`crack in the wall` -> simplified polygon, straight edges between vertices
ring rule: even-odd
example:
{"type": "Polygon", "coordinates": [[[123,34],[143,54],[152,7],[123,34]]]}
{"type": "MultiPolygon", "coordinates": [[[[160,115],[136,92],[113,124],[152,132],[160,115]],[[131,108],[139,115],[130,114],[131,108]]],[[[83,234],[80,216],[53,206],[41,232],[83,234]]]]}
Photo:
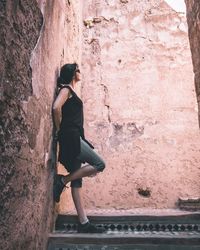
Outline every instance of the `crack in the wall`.
{"type": "MultiPolygon", "coordinates": [[[[108,102],[108,90],[107,86],[106,86],[102,83],[99,85],[103,86],[104,96],[104,104],[107,109],[107,119],[109,123],[111,123],[110,108],[110,106],[108,102]]],[[[102,81],[102,76],[101,78],[101,83],[102,81]]]]}
{"type": "MultiPolygon", "coordinates": [[[[45,24],[44,11],[44,5],[42,5],[42,9],[38,4],[38,10],[39,8],[42,18],[42,24],[36,44],[31,53],[30,62],[31,72],[33,69],[33,63],[35,59],[35,58],[37,55],[37,50],[40,44],[40,41],[42,37],[44,29],[45,24]]],[[[39,99],[39,92],[38,87],[34,85],[33,74],[32,75],[32,88],[33,92],[32,95],[35,95],[36,98],[39,99]]],[[[39,87],[39,84],[38,85],[39,87]]]]}

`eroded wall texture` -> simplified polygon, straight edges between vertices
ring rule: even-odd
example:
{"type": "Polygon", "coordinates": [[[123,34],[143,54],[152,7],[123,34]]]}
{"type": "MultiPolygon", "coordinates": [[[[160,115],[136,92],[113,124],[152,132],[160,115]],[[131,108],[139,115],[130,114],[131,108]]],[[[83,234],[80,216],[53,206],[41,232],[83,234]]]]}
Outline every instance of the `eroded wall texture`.
{"type": "Polygon", "coordinates": [[[57,1],[53,0],[9,1],[0,1],[0,68],[1,80],[0,103],[1,119],[0,123],[1,163],[0,173],[1,177],[0,188],[0,236],[1,240],[0,249],[21,249],[45,249],[48,233],[53,229],[54,217],[54,206],[52,198],[52,184],[55,167],[51,144],[52,130],[52,120],[51,109],[54,96],[56,81],[60,67],[63,63],[74,61],[80,62],[81,48],[80,24],[81,16],[81,3],[63,0],[57,1]]]}
{"type": "Polygon", "coordinates": [[[200,185],[199,158],[200,143],[199,136],[198,115],[191,57],[188,39],[186,17],[184,13],[178,13],[169,6],[165,1],[149,0],[138,1],[108,0],[102,1],[94,0],[85,2],[83,12],[85,27],[83,31],[82,82],[82,98],[85,104],[85,129],[87,138],[92,141],[97,151],[102,155],[106,162],[106,170],[94,178],[85,178],[83,184],[83,192],[85,204],[88,209],[104,208],[108,209],[155,208],[176,208],[178,197],[198,197],[200,185]]]}

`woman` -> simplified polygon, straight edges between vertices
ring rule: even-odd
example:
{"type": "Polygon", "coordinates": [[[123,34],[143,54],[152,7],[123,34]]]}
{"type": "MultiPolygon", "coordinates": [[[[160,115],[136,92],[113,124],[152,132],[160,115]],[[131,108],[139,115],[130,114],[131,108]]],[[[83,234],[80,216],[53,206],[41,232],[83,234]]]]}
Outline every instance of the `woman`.
{"type": "Polygon", "coordinates": [[[79,220],[78,227],[78,232],[87,233],[100,233],[105,231],[105,229],[96,227],[96,226],[90,223],[84,210],[81,197],[82,177],[93,175],[104,170],[105,164],[99,155],[93,150],[95,148],[85,139],[83,124],[84,120],[83,115],[83,104],[81,100],[77,95],[75,91],[75,87],[78,81],[80,81],[80,70],[77,63],[73,64],[65,64],[61,69],[60,75],[57,80],[58,86],[58,95],[53,106],[53,114],[56,128],[56,132],[59,144],[59,150],[58,161],[63,164],[66,169],[69,173],[68,175],[57,175],[55,176],[53,192],[55,201],[59,202],[61,193],[66,185],[71,181],[71,193],[77,212],[79,220]],[[81,163],[85,163],[86,161],[89,165],[81,167],[81,163]]]}

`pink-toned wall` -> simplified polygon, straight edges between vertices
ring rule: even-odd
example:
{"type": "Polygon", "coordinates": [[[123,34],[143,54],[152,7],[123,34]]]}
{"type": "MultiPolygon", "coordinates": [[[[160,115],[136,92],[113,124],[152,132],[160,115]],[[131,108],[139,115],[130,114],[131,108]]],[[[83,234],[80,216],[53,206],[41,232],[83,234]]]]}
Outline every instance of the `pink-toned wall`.
{"type": "MultiPolygon", "coordinates": [[[[106,209],[159,208],[175,208],[178,197],[198,197],[200,188],[199,154],[200,148],[198,117],[198,111],[193,76],[193,71],[187,31],[187,26],[185,13],[177,13],[164,1],[119,1],[110,0],[104,1],[84,1],[83,16],[84,25],[83,32],[82,81],[82,96],[85,106],[85,131],[87,138],[95,145],[95,149],[106,161],[106,170],[93,178],[85,178],[83,182],[83,190],[84,202],[87,209],[93,209],[102,208],[106,209]]],[[[68,190],[63,195],[61,212],[66,212],[74,208],[68,190]],[[67,205],[66,196],[69,200],[67,205]]]]}
{"type": "Polygon", "coordinates": [[[178,197],[193,197],[199,196],[200,182],[199,161],[200,142],[199,138],[198,115],[191,57],[188,39],[186,18],[184,13],[177,13],[163,1],[86,1],[83,10],[83,17],[86,24],[83,31],[83,44],[82,67],[83,76],[82,85],[82,98],[85,104],[85,124],[86,136],[94,144],[97,151],[102,155],[106,162],[106,170],[94,178],[84,178],[83,191],[85,205],[88,209],[105,208],[127,209],[140,207],[155,208],[175,208],[178,197]],[[139,194],[138,190],[145,190],[150,192],[150,196],[146,197],[139,194]]]}
{"type": "MultiPolygon", "coordinates": [[[[24,103],[32,108],[32,104],[36,98],[41,105],[43,116],[40,117],[39,128],[36,143],[36,147],[32,153],[45,160],[45,164],[48,165],[54,160],[51,147],[51,140],[49,143],[52,133],[52,114],[51,110],[56,87],[56,82],[61,66],[66,63],[81,62],[82,48],[82,32],[81,28],[82,24],[82,5],[81,1],[67,1],[63,0],[59,1],[51,0],[38,0],[38,4],[44,16],[44,23],[39,40],[32,54],[31,63],[33,75],[32,83],[33,87],[33,96],[29,98],[28,104],[24,103]],[[44,142],[49,142],[48,147],[44,153],[44,142]],[[50,117],[51,121],[47,121],[50,117]]],[[[62,167],[58,167],[58,172],[62,172],[62,167]]],[[[50,194],[52,200],[52,190],[48,190],[50,194]]],[[[56,205],[56,211],[59,212],[59,206],[56,205]]],[[[80,87],[76,91],[80,93],[80,87]]],[[[32,112],[31,117],[32,119],[32,112]]]]}

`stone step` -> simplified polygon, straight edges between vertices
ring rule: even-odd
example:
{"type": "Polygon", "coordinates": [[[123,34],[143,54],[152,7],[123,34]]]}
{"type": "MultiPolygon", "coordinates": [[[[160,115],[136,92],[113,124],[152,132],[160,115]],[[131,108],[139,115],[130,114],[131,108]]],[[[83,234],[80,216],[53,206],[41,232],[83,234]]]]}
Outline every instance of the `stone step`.
{"type": "Polygon", "coordinates": [[[59,232],[55,232],[49,235],[48,250],[99,250],[200,250],[200,232],[185,233],[187,232],[178,232],[174,233],[170,232],[130,232],[116,233],[92,234],[65,233],[59,232]]]}
{"type": "MultiPolygon", "coordinates": [[[[100,226],[104,227],[108,230],[115,231],[125,231],[129,230],[134,231],[200,231],[200,213],[182,213],[184,214],[172,215],[167,214],[153,215],[144,214],[136,215],[119,215],[121,214],[115,215],[88,215],[89,220],[93,223],[100,226]]],[[[75,215],[59,214],[56,221],[55,226],[55,230],[64,230],[65,232],[76,231],[78,220],[77,216],[75,215]]]]}
{"type": "Polygon", "coordinates": [[[77,233],[78,216],[74,214],[62,214],[58,215],[55,226],[55,231],[51,234],[49,236],[48,250],[127,250],[200,250],[200,214],[198,213],[176,211],[172,213],[164,211],[160,213],[157,212],[133,214],[129,214],[124,211],[121,213],[108,213],[100,211],[101,212],[95,214],[89,213],[88,217],[90,221],[98,226],[106,228],[106,233],[102,234],[83,234],[77,233]]]}

